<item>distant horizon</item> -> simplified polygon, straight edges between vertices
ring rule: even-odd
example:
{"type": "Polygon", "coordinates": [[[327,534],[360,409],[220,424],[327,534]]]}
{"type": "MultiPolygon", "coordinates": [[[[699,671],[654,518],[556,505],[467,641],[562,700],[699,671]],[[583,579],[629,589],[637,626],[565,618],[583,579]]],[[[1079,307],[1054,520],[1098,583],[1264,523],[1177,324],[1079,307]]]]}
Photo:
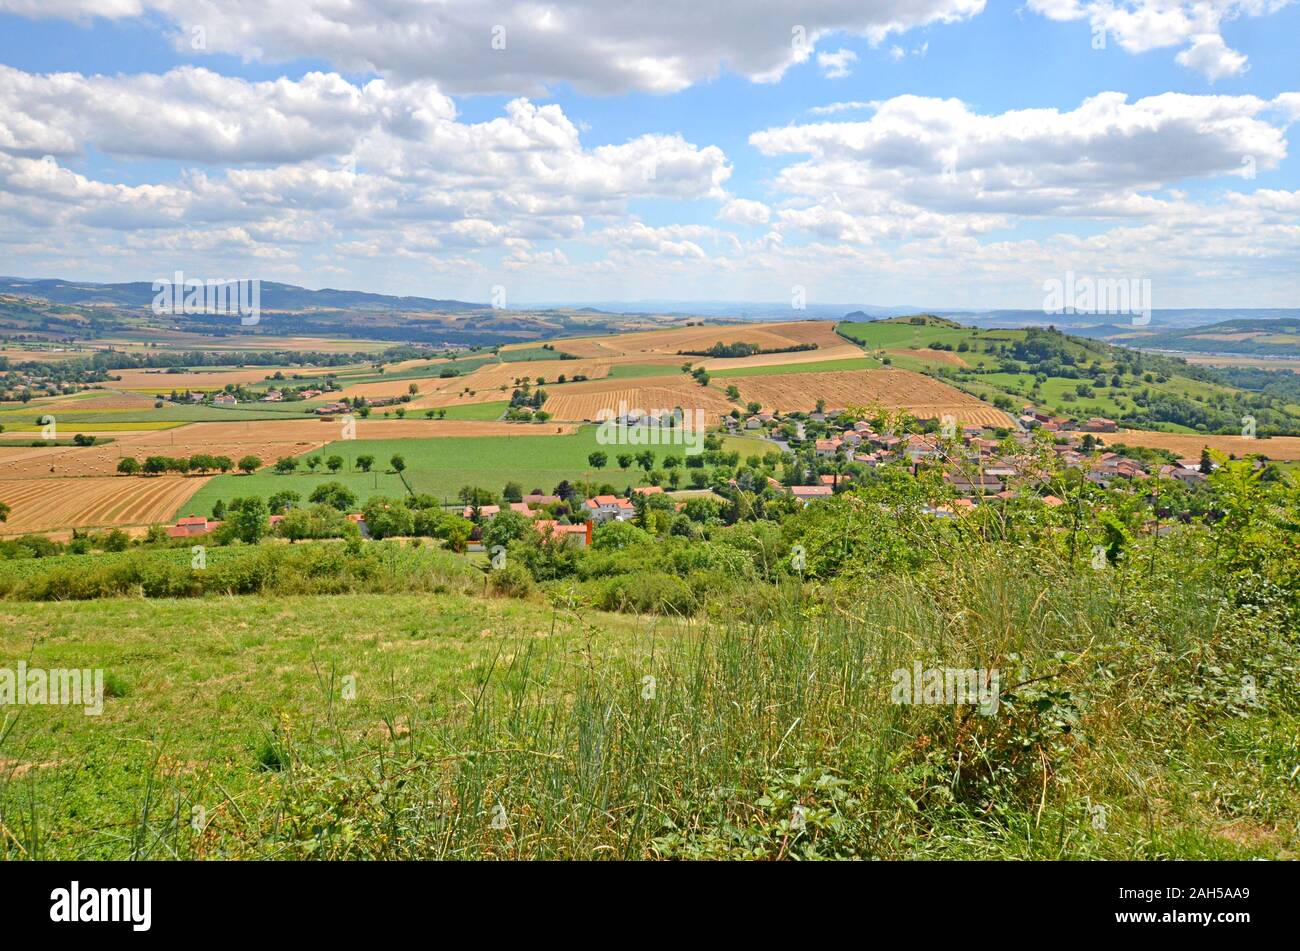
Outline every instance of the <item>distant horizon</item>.
{"type": "MultiPolygon", "coordinates": [[[[898,313],[870,315],[877,318],[928,313],[1039,313],[1046,319],[1062,316],[1105,317],[1125,318],[1122,314],[1079,311],[1072,314],[1048,314],[1040,308],[966,305],[906,304],[886,304],[862,301],[808,301],[802,310],[792,309],[788,301],[773,299],[638,297],[637,298],[539,299],[508,303],[498,309],[509,311],[526,311],[540,309],[590,309],[633,308],[639,305],[655,305],[649,309],[678,308],[683,315],[694,315],[694,308],[751,308],[775,311],[789,310],[792,320],[821,318],[798,316],[809,310],[823,311],[844,309],[847,313],[866,309],[898,313]]],[[[329,292],[452,302],[487,308],[493,307],[490,300],[477,300],[433,293],[393,293],[362,288],[327,285],[316,287],[278,279],[252,278],[266,284],[277,284],[317,293],[329,292]]],[[[108,287],[152,284],[158,278],[108,281],[56,276],[0,275],[0,281],[40,283],[47,282],[108,287]]],[[[1300,304],[1295,306],[1275,305],[1151,307],[1152,313],[1168,313],[1189,311],[1295,311],[1300,314],[1300,304]]],[[[720,316],[700,312],[699,316],[720,316]]]]}

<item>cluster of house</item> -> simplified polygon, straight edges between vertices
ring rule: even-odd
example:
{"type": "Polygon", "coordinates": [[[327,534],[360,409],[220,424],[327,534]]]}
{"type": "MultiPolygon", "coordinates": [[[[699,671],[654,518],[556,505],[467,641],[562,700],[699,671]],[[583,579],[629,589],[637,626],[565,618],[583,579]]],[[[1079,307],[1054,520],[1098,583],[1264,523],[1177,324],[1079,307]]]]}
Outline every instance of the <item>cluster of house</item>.
{"type": "Polygon", "coordinates": [[[1075,431],[1087,433],[1113,433],[1118,431],[1118,424],[1113,420],[1102,417],[1091,417],[1085,420],[1078,421],[1056,416],[1037,410],[1032,407],[1025,407],[1017,420],[1024,429],[1042,429],[1049,432],[1062,432],[1075,431]]]}
{"type": "MultiPolygon", "coordinates": [[[[872,468],[902,460],[915,472],[928,465],[944,467],[944,478],[957,496],[954,507],[939,507],[934,514],[944,515],[973,508],[979,498],[1009,499],[1016,495],[1008,487],[1013,480],[1026,474],[1027,457],[999,455],[1000,440],[990,438],[983,427],[967,426],[953,432],[963,447],[958,459],[952,457],[951,442],[941,434],[906,434],[879,433],[866,421],[857,421],[814,441],[814,453],[821,459],[846,459],[872,468]]],[[[1026,407],[1019,419],[1021,426],[1011,434],[1016,442],[1027,447],[1032,439],[1031,430],[1040,428],[1056,434],[1053,449],[1064,466],[1087,469],[1086,478],[1104,488],[1122,482],[1148,479],[1152,474],[1143,463],[1114,452],[1103,452],[1098,458],[1084,452],[1081,435],[1117,432],[1116,421],[1096,416],[1078,423],[1026,407]]],[[[819,484],[787,487],[770,478],[767,483],[776,491],[787,492],[805,503],[833,494],[836,485],[847,480],[842,474],[820,475],[819,484]]],[[[1192,486],[1206,481],[1199,457],[1161,466],[1156,474],[1192,486]]],[[[745,428],[765,428],[786,421],[772,414],[757,414],[746,419],[745,428]]],[[[825,423],[839,414],[832,412],[809,414],[808,419],[825,423]]],[[[1049,506],[1060,504],[1060,500],[1048,495],[1042,499],[1049,506]]],[[[804,422],[792,419],[802,435],[804,422]]]]}
{"type": "MultiPolygon", "coordinates": [[[[282,402],[284,399],[284,395],[283,391],[276,389],[269,389],[259,400],[259,402],[268,403],[282,402]]],[[[301,391],[298,395],[298,399],[309,400],[314,399],[322,395],[323,391],[313,388],[301,391]]]]}

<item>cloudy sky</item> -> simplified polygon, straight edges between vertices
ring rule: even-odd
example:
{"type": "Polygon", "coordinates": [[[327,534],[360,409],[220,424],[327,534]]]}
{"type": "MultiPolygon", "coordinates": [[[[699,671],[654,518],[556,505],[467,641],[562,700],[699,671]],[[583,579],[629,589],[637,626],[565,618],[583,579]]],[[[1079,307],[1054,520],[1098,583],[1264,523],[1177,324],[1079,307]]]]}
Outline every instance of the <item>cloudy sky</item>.
{"type": "Polygon", "coordinates": [[[508,302],[671,299],[786,301],[798,284],[811,302],[1038,308],[1044,281],[1066,274],[1151,279],[1155,307],[1300,305],[1300,2],[1282,0],[840,0],[566,0],[0,0],[0,275],[115,281],[169,276],[243,278],[483,301],[500,285],[508,302]]]}

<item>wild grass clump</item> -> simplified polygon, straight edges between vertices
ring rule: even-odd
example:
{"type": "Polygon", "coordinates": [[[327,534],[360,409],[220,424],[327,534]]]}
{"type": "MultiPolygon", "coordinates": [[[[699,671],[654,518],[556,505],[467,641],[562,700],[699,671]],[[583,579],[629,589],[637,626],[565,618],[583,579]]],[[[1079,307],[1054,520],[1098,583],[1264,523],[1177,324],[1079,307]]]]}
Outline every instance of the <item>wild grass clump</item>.
{"type": "Polygon", "coordinates": [[[0,563],[0,598],[24,601],[86,600],[115,597],[182,598],[209,595],[274,595],[462,591],[472,590],[482,576],[462,560],[440,549],[411,547],[389,542],[368,544],[337,542],[282,545],[233,546],[207,549],[200,562],[187,550],[137,550],[92,556],[58,556],[47,559],[0,563]]]}
{"type": "MultiPolygon", "coordinates": [[[[378,738],[337,729],[333,702],[313,728],[275,730],[254,753],[258,768],[279,778],[204,835],[202,854],[227,857],[387,858],[677,858],[1134,857],[1163,855],[1184,827],[1153,827],[1151,777],[1162,777],[1172,755],[1193,765],[1206,748],[1245,722],[1271,736],[1298,723],[1300,647],[1284,603],[1252,604],[1189,542],[1189,562],[1149,571],[1145,564],[1082,572],[1029,553],[978,551],[923,571],[880,575],[869,587],[786,584],[760,598],[737,602],[727,621],[665,620],[632,650],[604,651],[595,642],[577,658],[534,640],[504,647],[462,705],[425,707],[395,698],[377,711],[389,728],[378,738]],[[1000,676],[999,706],[991,716],[973,705],[893,703],[892,674],[922,667],[996,670],[1000,676]],[[1241,677],[1252,677],[1259,689],[1244,700],[1241,677]],[[1096,808],[1107,809],[1108,824],[1098,829],[1096,808]]],[[[1296,794],[1276,773],[1268,789],[1212,808],[1283,826],[1296,794]]],[[[197,847],[183,827],[169,833],[179,849],[197,847]]],[[[1190,778],[1186,819],[1203,811],[1190,778]]],[[[1212,841],[1196,845],[1211,854],[1240,854],[1212,841]]]]}

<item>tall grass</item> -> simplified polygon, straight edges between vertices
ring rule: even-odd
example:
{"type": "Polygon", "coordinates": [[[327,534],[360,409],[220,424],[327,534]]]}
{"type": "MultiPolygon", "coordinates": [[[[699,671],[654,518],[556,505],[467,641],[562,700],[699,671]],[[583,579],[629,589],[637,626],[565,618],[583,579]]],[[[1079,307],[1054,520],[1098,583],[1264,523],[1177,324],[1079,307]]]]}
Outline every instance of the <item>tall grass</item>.
{"type": "MultiPolygon", "coordinates": [[[[1182,559],[1093,571],[1004,546],[970,550],[921,572],[889,574],[845,588],[803,586],[792,581],[707,617],[652,620],[633,649],[613,651],[601,642],[593,619],[557,611],[555,623],[594,632],[583,650],[570,654],[533,639],[507,644],[464,694],[417,706],[396,683],[372,712],[388,726],[382,739],[341,726],[334,675],[321,671],[319,719],[269,724],[256,793],[235,798],[161,766],[142,794],[139,832],[118,851],[131,857],[426,858],[756,858],[1055,857],[1277,854],[1295,845],[1296,784],[1259,759],[1286,748],[1300,718],[1297,635],[1266,596],[1247,604],[1189,538],[1182,559]],[[1001,706],[990,717],[969,706],[908,706],[890,701],[891,671],[924,667],[995,668],[1001,672],[1001,706]],[[1256,794],[1201,804],[1197,775],[1171,776],[1170,761],[1200,769],[1227,737],[1240,745],[1236,777],[1256,794]],[[1236,817],[1274,830],[1253,854],[1212,834],[1215,823],[1236,817]],[[195,802],[207,802],[215,817],[198,833],[189,823],[195,802]],[[1252,699],[1238,689],[1247,675],[1260,687],[1252,699]],[[1099,804],[1109,820],[1097,828],[1099,804]]],[[[6,824],[39,851],[35,821],[7,794],[6,824]]]]}

